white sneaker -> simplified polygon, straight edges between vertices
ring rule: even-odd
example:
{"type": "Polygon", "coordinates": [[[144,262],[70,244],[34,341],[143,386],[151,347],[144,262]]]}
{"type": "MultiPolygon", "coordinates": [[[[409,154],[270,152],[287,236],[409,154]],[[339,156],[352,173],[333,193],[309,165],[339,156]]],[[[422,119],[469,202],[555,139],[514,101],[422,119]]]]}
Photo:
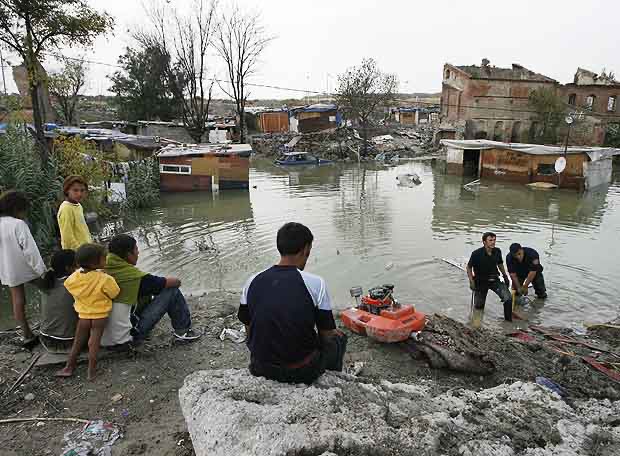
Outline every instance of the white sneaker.
{"type": "Polygon", "coordinates": [[[191,328],[184,332],[185,333],[180,334],[175,331],[173,333],[174,337],[178,340],[185,341],[193,341],[198,339],[203,335],[196,332],[192,329],[191,328]]]}

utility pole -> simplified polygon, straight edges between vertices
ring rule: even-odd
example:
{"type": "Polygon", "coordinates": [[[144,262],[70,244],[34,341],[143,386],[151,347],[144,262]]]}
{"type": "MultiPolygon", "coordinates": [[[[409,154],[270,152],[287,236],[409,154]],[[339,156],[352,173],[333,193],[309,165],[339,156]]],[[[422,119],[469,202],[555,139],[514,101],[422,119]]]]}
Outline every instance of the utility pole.
{"type": "Polygon", "coordinates": [[[2,68],[2,77],[3,83],[4,95],[7,96],[7,91],[5,73],[5,63],[1,49],[0,50],[0,64],[2,68]]]}
{"type": "MultiPolygon", "coordinates": [[[[567,157],[567,150],[572,124],[574,123],[574,119],[573,115],[569,115],[565,117],[565,121],[568,127],[566,136],[565,140],[563,156],[564,160],[564,163],[566,163],[567,157]]],[[[560,188],[561,180],[561,172],[558,172],[558,188],[560,188]]]]}

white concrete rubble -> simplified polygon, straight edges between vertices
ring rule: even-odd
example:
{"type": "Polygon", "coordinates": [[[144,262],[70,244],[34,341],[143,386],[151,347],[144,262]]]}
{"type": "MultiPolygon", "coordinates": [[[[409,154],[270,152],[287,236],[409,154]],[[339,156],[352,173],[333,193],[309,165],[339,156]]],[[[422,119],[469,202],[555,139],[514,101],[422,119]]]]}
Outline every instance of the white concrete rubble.
{"type": "Polygon", "coordinates": [[[577,401],[570,405],[554,393],[533,383],[517,382],[479,391],[458,389],[439,394],[431,381],[420,381],[415,384],[398,384],[382,381],[378,383],[345,374],[327,373],[311,386],[282,384],[250,375],[248,370],[225,370],[199,371],[187,377],[179,393],[181,405],[197,456],[238,455],[318,455],[332,453],[336,455],[488,455],[492,456],[611,455],[620,454],[620,401],[599,400],[577,401]]]}

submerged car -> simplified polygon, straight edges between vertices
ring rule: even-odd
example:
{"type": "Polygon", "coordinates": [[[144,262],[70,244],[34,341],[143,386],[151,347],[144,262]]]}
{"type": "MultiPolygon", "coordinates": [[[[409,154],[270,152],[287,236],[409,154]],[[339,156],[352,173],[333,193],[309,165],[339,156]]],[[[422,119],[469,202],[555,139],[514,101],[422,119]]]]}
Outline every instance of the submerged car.
{"type": "Polygon", "coordinates": [[[276,164],[285,166],[304,165],[320,165],[329,164],[333,161],[319,158],[309,154],[306,152],[290,152],[282,154],[278,159],[274,160],[276,164]]]}

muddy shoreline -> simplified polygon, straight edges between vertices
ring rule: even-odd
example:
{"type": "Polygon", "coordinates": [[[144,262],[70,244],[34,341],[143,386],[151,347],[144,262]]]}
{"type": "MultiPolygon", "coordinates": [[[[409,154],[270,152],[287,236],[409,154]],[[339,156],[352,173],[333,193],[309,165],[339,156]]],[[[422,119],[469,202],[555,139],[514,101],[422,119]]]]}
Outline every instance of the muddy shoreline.
{"type": "MultiPolygon", "coordinates": [[[[85,364],[78,367],[78,376],[65,381],[52,376],[58,365],[35,367],[15,391],[0,398],[0,419],[39,417],[68,417],[112,421],[122,427],[125,436],[113,446],[112,455],[167,455],[188,456],[194,454],[179,405],[178,391],[187,375],[197,370],[245,368],[249,360],[246,345],[220,340],[218,336],[224,327],[240,327],[236,317],[238,292],[213,292],[206,295],[188,299],[193,312],[194,326],[204,332],[204,337],[197,343],[182,345],[172,342],[168,321],[164,319],[148,342],[137,353],[107,355],[99,363],[100,374],[94,383],[85,382],[85,364]]],[[[548,342],[515,340],[498,332],[484,329],[470,334],[459,323],[436,316],[430,327],[436,340],[451,338],[453,349],[486,352],[495,367],[494,373],[486,376],[458,373],[430,368],[426,360],[414,358],[404,345],[382,345],[352,334],[349,339],[347,364],[364,363],[359,377],[403,383],[431,382],[436,394],[456,389],[478,390],[520,380],[534,381],[536,376],[542,375],[560,384],[575,398],[620,399],[620,384],[591,369],[577,358],[558,353],[548,342]]],[[[64,433],[77,427],[77,422],[32,422],[1,425],[0,444],[4,455],[60,455],[64,433]]],[[[0,334],[0,390],[5,391],[19,376],[31,361],[33,354],[18,347],[17,334],[0,334]]],[[[592,332],[592,342],[620,352],[618,332],[604,328],[592,332]]]]}

